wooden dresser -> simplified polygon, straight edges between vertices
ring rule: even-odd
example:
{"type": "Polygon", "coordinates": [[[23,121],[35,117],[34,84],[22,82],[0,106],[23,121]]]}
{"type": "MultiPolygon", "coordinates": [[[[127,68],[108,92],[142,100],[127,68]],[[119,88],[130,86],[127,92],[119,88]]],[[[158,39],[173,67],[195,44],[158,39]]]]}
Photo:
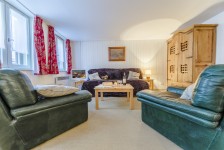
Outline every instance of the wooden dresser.
{"type": "Polygon", "coordinates": [[[167,82],[168,86],[180,86],[185,87],[193,83],[197,78],[197,77],[205,67],[210,65],[215,64],[216,50],[216,30],[217,24],[197,24],[187,29],[175,32],[172,38],[168,40],[167,45],[167,82]]]}

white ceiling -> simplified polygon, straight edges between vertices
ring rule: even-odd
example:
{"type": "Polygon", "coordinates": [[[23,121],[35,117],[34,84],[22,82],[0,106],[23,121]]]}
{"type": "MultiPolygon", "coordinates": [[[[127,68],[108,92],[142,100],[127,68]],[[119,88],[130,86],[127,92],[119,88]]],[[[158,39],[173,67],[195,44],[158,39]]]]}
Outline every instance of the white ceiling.
{"type": "MultiPolygon", "coordinates": [[[[137,40],[160,39],[168,38],[172,32],[185,23],[189,22],[195,18],[202,16],[203,17],[214,15],[223,10],[223,6],[220,10],[216,8],[224,3],[224,0],[18,0],[24,5],[36,14],[40,16],[50,24],[54,26],[56,30],[67,38],[75,41],[88,40],[137,40]],[[211,13],[204,13],[209,9],[211,13]]],[[[197,23],[197,19],[195,21],[191,23],[197,23]]]]}

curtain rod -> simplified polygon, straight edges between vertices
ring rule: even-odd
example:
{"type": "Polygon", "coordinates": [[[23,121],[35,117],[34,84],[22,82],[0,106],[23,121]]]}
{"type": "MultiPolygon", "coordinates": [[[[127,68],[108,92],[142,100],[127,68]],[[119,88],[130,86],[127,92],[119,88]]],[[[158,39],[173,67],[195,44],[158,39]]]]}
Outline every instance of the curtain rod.
{"type": "MultiPolygon", "coordinates": [[[[21,2],[19,0],[15,0],[26,9],[35,16],[37,15],[33,12],[21,2]]],[[[54,31],[65,39],[68,39],[65,37],[60,33],[56,30],[54,31]]],[[[46,24],[46,21],[45,22],[46,24]]]]}

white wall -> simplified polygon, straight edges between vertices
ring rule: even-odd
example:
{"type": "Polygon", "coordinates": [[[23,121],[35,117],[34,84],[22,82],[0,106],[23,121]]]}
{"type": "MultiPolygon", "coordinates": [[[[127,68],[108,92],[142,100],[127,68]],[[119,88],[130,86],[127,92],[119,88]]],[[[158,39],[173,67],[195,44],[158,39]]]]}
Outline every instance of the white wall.
{"type": "Polygon", "coordinates": [[[215,16],[204,22],[204,24],[218,24],[217,31],[217,36],[216,41],[217,39],[216,50],[216,64],[224,64],[224,58],[223,60],[224,56],[224,11],[219,14],[215,16]]]}
{"type": "Polygon", "coordinates": [[[95,68],[127,68],[134,67],[144,69],[148,68],[152,69],[152,76],[155,81],[155,87],[160,89],[165,88],[166,80],[166,40],[136,40],[134,41],[83,41],[75,43],[75,53],[74,60],[75,66],[72,68],[79,69],[83,69],[87,70],[95,68]],[[113,46],[126,46],[126,61],[116,62],[112,62],[108,61],[108,47],[113,46]]]}

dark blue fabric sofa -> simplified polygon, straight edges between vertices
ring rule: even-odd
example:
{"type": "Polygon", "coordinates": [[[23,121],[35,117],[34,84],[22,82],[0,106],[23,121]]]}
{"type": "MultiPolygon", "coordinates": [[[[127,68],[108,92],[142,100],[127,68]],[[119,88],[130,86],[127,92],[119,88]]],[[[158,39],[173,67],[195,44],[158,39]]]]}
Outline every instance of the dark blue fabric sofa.
{"type": "MultiPolygon", "coordinates": [[[[122,80],[122,78],[125,71],[126,74],[128,78],[129,72],[130,71],[136,72],[140,73],[140,79],[132,80],[127,80],[127,83],[132,85],[134,88],[134,96],[138,92],[145,89],[149,89],[149,85],[144,79],[143,81],[143,76],[141,70],[138,68],[125,68],[121,69],[109,68],[102,68],[100,69],[90,69],[88,72],[88,74],[92,74],[98,72],[99,76],[101,77],[107,75],[109,76],[108,80],[89,80],[84,82],[82,86],[82,90],[88,90],[93,96],[94,98],[95,94],[94,87],[102,83],[103,82],[122,80]]],[[[121,97],[126,96],[126,93],[104,93],[104,97],[110,96],[117,97],[121,97]]]]}

